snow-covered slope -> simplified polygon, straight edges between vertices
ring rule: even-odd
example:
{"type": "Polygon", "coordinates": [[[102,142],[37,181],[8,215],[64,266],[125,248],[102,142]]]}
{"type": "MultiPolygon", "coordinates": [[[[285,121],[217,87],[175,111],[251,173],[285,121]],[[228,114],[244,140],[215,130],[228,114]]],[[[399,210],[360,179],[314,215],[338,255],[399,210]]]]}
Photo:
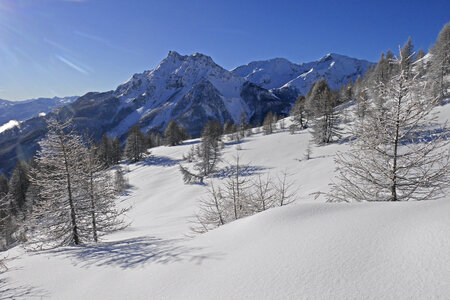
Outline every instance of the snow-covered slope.
{"type": "MultiPolygon", "coordinates": [[[[26,253],[17,247],[6,252],[8,271],[0,276],[0,292],[5,299],[21,294],[26,298],[77,299],[446,299],[450,293],[450,198],[434,201],[391,203],[325,203],[322,197],[315,199],[316,191],[326,192],[333,176],[335,152],[349,149],[346,143],[312,148],[312,159],[303,161],[303,154],[311,137],[307,130],[293,135],[283,131],[267,136],[257,134],[244,139],[240,149],[241,162],[250,164],[258,172],[275,176],[286,170],[297,183],[299,198],[296,203],[238,220],[202,235],[189,238],[192,217],[198,210],[198,199],[205,195],[206,187],[199,185],[184,185],[176,163],[197,139],[180,146],[153,148],[151,157],[146,161],[130,165],[128,177],[133,187],[128,195],[121,198],[121,203],[132,206],[127,218],[133,222],[128,229],[108,236],[106,241],[97,245],[65,248],[41,253],[26,253]]],[[[228,143],[224,150],[224,159],[231,162],[237,150],[236,144],[228,143]]],[[[450,117],[450,104],[440,107],[439,121],[443,122],[450,117]]]]}
{"type": "Polygon", "coordinates": [[[363,75],[373,63],[363,60],[356,59],[333,53],[331,53],[314,62],[295,64],[285,59],[280,58],[262,61],[257,61],[235,68],[232,72],[237,75],[244,77],[248,80],[261,86],[268,89],[283,88],[289,87],[297,89],[299,93],[306,94],[309,89],[314,82],[322,78],[326,79],[332,89],[337,89],[350,81],[354,81],[359,75],[363,75]]]}
{"type": "Polygon", "coordinates": [[[65,97],[43,98],[33,99],[21,101],[16,101],[0,100],[0,125],[7,123],[11,120],[22,121],[29,119],[33,117],[37,117],[41,113],[47,113],[59,107],[69,104],[73,102],[79,97],[74,96],[72,97],[65,97]]]}

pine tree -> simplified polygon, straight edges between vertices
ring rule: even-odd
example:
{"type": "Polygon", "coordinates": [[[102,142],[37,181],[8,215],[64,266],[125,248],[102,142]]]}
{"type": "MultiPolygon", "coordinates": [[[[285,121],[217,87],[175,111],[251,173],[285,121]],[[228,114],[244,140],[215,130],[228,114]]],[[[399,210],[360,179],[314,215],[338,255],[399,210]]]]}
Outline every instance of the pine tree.
{"type": "Polygon", "coordinates": [[[143,156],[147,149],[144,135],[140,129],[139,124],[130,129],[126,142],[125,150],[124,151],[126,158],[134,162],[141,160],[143,156]]]}
{"type": "Polygon", "coordinates": [[[338,154],[336,159],[338,178],[337,183],[333,184],[329,197],[330,201],[401,201],[434,199],[443,195],[443,189],[450,183],[449,172],[449,141],[445,139],[446,131],[442,129],[436,129],[431,113],[433,108],[438,104],[437,98],[432,98],[425,93],[426,86],[422,79],[417,76],[411,76],[411,70],[405,61],[409,58],[403,56],[400,50],[400,59],[394,61],[400,71],[398,75],[394,76],[386,85],[380,82],[375,88],[383,101],[376,103],[372,103],[364,119],[357,122],[354,127],[354,140],[350,151],[344,154],[338,154]]]}

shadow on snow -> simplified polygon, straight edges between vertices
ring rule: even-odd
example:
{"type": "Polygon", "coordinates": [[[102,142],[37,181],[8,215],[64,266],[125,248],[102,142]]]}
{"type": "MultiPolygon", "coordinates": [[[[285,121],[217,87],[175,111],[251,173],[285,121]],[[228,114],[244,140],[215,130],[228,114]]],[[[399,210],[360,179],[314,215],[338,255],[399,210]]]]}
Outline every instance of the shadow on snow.
{"type": "Polygon", "coordinates": [[[162,156],[155,156],[153,155],[142,161],[137,162],[136,165],[141,166],[157,166],[170,167],[175,166],[181,162],[183,160],[172,159],[168,157],[162,156]]]}
{"type": "Polygon", "coordinates": [[[183,239],[162,239],[154,237],[140,237],[131,239],[119,241],[99,243],[99,244],[74,247],[68,247],[47,251],[45,253],[79,260],[74,265],[80,264],[84,267],[88,267],[92,265],[99,266],[117,266],[123,269],[134,268],[149,263],[167,264],[175,262],[186,261],[194,262],[200,264],[206,259],[218,259],[220,254],[204,253],[202,248],[193,248],[182,244],[183,239]]]}

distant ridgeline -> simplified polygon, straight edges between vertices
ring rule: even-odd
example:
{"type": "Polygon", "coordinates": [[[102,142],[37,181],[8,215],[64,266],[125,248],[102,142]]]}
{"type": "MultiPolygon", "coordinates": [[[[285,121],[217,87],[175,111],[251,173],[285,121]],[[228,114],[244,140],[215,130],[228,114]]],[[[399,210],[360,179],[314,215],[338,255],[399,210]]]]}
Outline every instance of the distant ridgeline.
{"type": "MultiPolygon", "coordinates": [[[[281,58],[252,62],[229,71],[219,66],[208,56],[199,53],[183,56],[172,50],[168,55],[155,69],[134,75],[114,91],[102,92],[90,92],[74,101],[76,97],[68,97],[66,102],[59,101],[63,106],[51,111],[38,107],[30,114],[20,118],[9,113],[10,119],[14,116],[15,120],[22,121],[20,125],[0,133],[0,172],[9,173],[19,159],[28,159],[34,155],[37,149],[37,143],[46,133],[46,119],[57,116],[62,120],[73,118],[73,129],[98,141],[104,134],[124,140],[130,128],[137,124],[145,132],[163,132],[170,120],[174,120],[185,128],[192,137],[199,136],[204,125],[210,120],[219,120],[223,125],[227,120],[239,124],[243,118],[254,125],[260,124],[268,112],[287,115],[298,96],[306,93],[315,81],[324,78],[332,89],[337,89],[363,75],[373,64],[364,60],[359,60],[336,54],[329,54],[317,61],[297,65],[281,58]],[[38,114],[44,111],[48,114],[38,114]]],[[[8,105],[0,103],[0,117],[5,114],[8,105]]],[[[48,104],[47,108],[59,107],[48,104]]],[[[21,107],[32,107],[28,105],[21,107]]]]}

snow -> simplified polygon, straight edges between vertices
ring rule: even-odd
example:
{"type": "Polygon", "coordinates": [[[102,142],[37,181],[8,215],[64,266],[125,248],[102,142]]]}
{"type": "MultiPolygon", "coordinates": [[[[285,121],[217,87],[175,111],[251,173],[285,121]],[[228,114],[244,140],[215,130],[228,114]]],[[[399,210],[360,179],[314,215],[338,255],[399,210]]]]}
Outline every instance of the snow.
{"type": "Polygon", "coordinates": [[[20,123],[18,121],[14,120],[10,120],[10,121],[0,126],[0,133],[4,132],[5,131],[13,128],[17,126],[19,126],[20,123]]]}
{"type": "Polygon", "coordinates": [[[305,95],[313,83],[321,78],[325,78],[333,90],[339,88],[344,84],[348,83],[349,80],[356,80],[357,76],[365,73],[372,64],[368,61],[356,59],[334,53],[330,53],[316,61],[306,63],[296,64],[284,59],[278,58],[269,60],[252,62],[246,65],[238,67],[231,71],[235,74],[241,76],[254,83],[268,89],[287,87],[295,88],[301,93],[305,95]]]}
{"type": "MultiPolygon", "coordinates": [[[[349,149],[346,143],[312,148],[312,159],[305,161],[302,156],[312,135],[305,130],[291,136],[287,131],[278,131],[271,135],[264,136],[260,133],[244,139],[239,152],[242,163],[247,163],[257,171],[275,176],[286,170],[299,185],[299,198],[295,204],[269,210],[228,224],[205,234],[189,237],[192,217],[197,211],[199,198],[205,195],[206,187],[201,185],[184,185],[177,165],[183,154],[199,140],[191,140],[180,146],[153,148],[151,157],[145,161],[123,167],[129,169],[127,176],[133,186],[127,195],[121,197],[120,204],[132,206],[126,218],[133,223],[125,230],[107,236],[106,241],[97,245],[70,247],[39,253],[28,253],[18,246],[2,254],[7,260],[8,271],[0,275],[2,297],[9,298],[24,292],[24,298],[77,299],[417,299],[446,299],[450,293],[450,198],[432,201],[393,203],[326,203],[321,195],[316,199],[317,192],[326,192],[333,176],[335,152],[349,149]]],[[[237,151],[237,146],[229,141],[224,150],[224,160],[232,161],[237,151]]],[[[443,122],[450,116],[450,104],[439,108],[439,120],[443,122]]]]}

